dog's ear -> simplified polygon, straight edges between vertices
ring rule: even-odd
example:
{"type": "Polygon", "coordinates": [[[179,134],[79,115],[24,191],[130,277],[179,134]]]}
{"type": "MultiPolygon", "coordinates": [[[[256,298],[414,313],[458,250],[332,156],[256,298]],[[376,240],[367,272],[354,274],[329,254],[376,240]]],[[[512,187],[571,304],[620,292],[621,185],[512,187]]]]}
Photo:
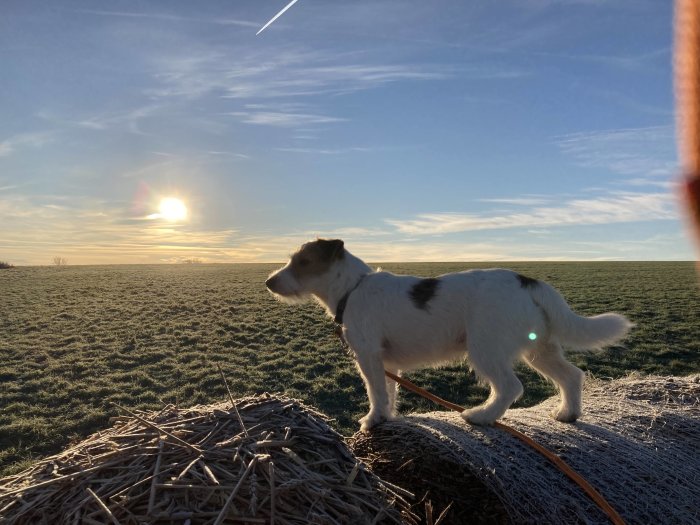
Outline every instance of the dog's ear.
{"type": "Polygon", "coordinates": [[[337,239],[332,240],[318,239],[318,243],[324,258],[330,261],[343,258],[344,250],[344,241],[337,239]]]}

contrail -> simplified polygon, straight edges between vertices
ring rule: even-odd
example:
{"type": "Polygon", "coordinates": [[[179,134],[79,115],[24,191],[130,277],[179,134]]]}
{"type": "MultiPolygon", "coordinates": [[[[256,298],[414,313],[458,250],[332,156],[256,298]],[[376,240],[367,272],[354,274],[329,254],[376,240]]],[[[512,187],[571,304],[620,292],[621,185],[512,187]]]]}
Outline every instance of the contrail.
{"type": "Polygon", "coordinates": [[[293,0],[281,10],[261,28],[256,34],[256,36],[260,34],[263,31],[270,25],[278,18],[283,14],[299,0],[293,0]]]}

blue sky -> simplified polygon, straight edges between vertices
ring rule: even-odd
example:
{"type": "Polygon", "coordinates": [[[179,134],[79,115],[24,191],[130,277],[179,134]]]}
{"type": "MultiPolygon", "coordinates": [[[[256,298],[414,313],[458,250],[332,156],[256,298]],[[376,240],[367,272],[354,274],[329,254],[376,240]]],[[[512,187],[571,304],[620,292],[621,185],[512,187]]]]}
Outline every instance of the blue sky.
{"type": "Polygon", "coordinates": [[[18,264],[49,264],[55,255],[75,264],[175,262],[194,257],[210,262],[281,262],[299,243],[317,236],[342,237],[351,251],[372,261],[646,260],[694,258],[677,206],[674,185],[677,173],[671,76],[671,3],[658,0],[543,0],[465,1],[361,0],[346,2],[300,0],[259,36],[254,35],[287,1],[76,1],[50,2],[9,0],[0,6],[0,57],[3,71],[0,86],[0,258],[18,264]],[[188,208],[188,219],[172,222],[158,216],[158,203],[167,196],[181,199],[188,208]]]}

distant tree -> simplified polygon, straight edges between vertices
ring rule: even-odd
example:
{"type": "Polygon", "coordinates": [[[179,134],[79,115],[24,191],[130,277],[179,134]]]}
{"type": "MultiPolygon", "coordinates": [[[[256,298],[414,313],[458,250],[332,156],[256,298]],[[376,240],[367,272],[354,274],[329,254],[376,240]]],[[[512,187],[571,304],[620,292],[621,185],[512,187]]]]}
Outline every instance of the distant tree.
{"type": "Polygon", "coordinates": [[[53,256],[53,264],[56,266],[66,266],[68,261],[64,258],[59,256],[55,256],[54,258],[53,256]]]}
{"type": "Polygon", "coordinates": [[[13,265],[6,261],[0,261],[0,269],[6,269],[13,268],[13,265]]]}
{"type": "Polygon", "coordinates": [[[193,257],[191,258],[189,258],[181,260],[181,263],[186,264],[200,264],[203,262],[201,258],[193,257]]]}

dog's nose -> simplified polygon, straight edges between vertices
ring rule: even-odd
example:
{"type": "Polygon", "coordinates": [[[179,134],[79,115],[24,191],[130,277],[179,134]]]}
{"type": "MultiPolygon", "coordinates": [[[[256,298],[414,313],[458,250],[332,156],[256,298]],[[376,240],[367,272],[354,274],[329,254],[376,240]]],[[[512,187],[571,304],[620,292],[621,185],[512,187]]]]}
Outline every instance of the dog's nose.
{"type": "Polygon", "coordinates": [[[272,276],[265,281],[266,287],[271,290],[273,289],[274,284],[276,280],[276,276],[272,276]]]}

